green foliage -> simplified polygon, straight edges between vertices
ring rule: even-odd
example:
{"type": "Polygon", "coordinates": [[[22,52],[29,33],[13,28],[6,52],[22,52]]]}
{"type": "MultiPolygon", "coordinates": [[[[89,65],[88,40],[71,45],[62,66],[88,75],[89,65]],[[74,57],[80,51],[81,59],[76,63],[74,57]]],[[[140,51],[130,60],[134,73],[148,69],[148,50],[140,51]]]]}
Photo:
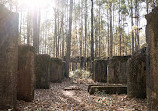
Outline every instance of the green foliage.
{"type": "Polygon", "coordinates": [[[71,78],[88,78],[90,76],[90,72],[89,72],[85,70],[77,70],[75,71],[71,71],[69,75],[71,78]]]}

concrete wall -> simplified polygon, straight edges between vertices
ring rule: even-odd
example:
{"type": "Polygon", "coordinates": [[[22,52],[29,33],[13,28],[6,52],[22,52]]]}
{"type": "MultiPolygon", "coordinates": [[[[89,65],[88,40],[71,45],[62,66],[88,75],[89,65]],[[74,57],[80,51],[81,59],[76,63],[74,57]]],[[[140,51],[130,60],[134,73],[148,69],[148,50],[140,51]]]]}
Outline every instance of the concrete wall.
{"type": "Polygon", "coordinates": [[[108,81],[109,83],[122,84],[127,84],[127,60],[131,57],[129,56],[115,56],[109,59],[108,68],[108,81]]]}
{"type": "Polygon", "coordinates": [[[17,47],[18,41],[18,14],[16,13],[11,12],[4,7],[4,6],[0,4],[0,110],[2,110],[10,108],[14,108],[14,107],[16,103],[16,88],[17,72],[18,50],[18,45],[17,47]]]}
{"type": "Polygon", "coordinates": [[[19,100],[23,100],[29,102],[33,101],[34,97],[35,81],[34,64],[35,51],[34,47],[27,45],[21,46],[23,45],[19,46],[18,55],[18,67],[17,84],[17,99],[19,100]]]}
{"type": "Polygon", "coordinates": [[[95,60],[94,62],[94,66],[95,68],[93,80],[96,82],[96,81],[101,82],[107,82],[107,68],[108,60],[95,60]]]}
{"type": "Polygon", "coordinates": [[[148,46],[147,51],[147,95],[148,103],[150,110],[157,111],[158,109],[158,8],[155,8],[150,14],[146,15],[147,22],[146,33],[146,38],[148,46]]]}
{"type": "Polygon", "coordinates": [[[50,81],[53,82],[62,82],[63,72],[63,64],[62,59],[56,58],[51,58],[50,69],[50,81]]]}
{"type": "Polygon", "coordinates": [[[40,55],[36,55],[35,58],[35,68],[36,82],[36,88],[39,89],[49,89],[50,75],[50,56],[46,54],[38,54],[40,55]]]}
{"type": "Polygon", "coordinates": [[[127,93],[129,97],[145,98],[146,98],[146,48],[144,48],[138,51],[134,54],[133,55],[131,58],[131,59],[128,60],[128,68],[127,66],[128,71],[128,75],[127,80],[128,78],[127,91],[128,89],[127,93]]]}

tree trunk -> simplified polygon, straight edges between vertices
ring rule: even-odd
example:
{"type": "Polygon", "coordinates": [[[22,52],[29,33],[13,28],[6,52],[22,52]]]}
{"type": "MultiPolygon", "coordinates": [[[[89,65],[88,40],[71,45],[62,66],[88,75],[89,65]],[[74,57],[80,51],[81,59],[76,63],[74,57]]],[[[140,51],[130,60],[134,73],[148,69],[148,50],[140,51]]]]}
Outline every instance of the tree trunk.
{"type": "MultiPolygon", "coordinates": [[[[108,29],[107,39],[108,49],[107,53],[108,51],[108,58],[110,55],[110,47],[109,40],[110,36],[109,38],[110,33],[109,35],[110,31],[109,28],[110,30],[109,25],[109,23],[106,25],[108,25],[107,29],[108,27],[107,31],[108,29]]],[[[107,17],[109,20],[109,15],[108,17],[109,13],[109,10],[107,8],[107,17]]],[[[108,20],[106,21],[110,22],[108,20]]]]}
{"type": "Polygon", "coordinates": [[[149,12],[149,0],[146,0],[146,11],[148,15],[149,12]]]}
{"type": "Polygon", "coordinates": [[[18,43],[21,44],[21,40],[22,30],[22,22],[23,14],[21,10],[20,17],[19,23],[20,22],[19,26],[20,24],[19,28],[20,26],[19,33],[19,39],[18,43]]]}
{"type": "MultiPolygon", "coordinates": [[[[122,48],[121,45],[121,26],[120,28],[121,24],[121,18],[120,20],[121,16],[120,11],[119,12],[119,40],[120,38],[119,43],[120,57],[121,55],[122,48]]],[[[121,1],[119,0],[119,8],[120,10],[121,1]]]]}
{"type": "Polygon", "coordinates": [[[85,44],[84,57],[84,67],[86,70],[86,55],[87,51],[86,53],[87,47],[87,0],[85,0],[85,44]]]}
{"type": "Polygon", "coordinates": [[[112,3],[110,3],[110,9],[109,7],[110,15],[110,57],[114,56],[113,55],[113,36],[112,23],[112,3]]]}
{"type": "Polygon", "coordinates": [[[55,7],[54,11],[55,9],[54,13],[55,11],[55,21],[54,34],[54,58],[56,56],[56,52],[55,54],[57,45],[56,42],[57,44],[57,9],[55,7]]]}
{"type": "Polygon", "coordinates": [[[40,29],[41,17],[41,9],[39,7],[38,12],[38,19],[37,24],[38,22],[37,29],[37,35],[38,37],[37,36],[38,49],[38,54],[39,52],[39,43],[40,33],[40,29]]]}
{"type": "Polygon", "coordinates": [[[99,58],[101,55],[101,5],[100,0],[99,1],[99,58]]]}
{"type": "Polygon", "coordinates": [[[73,0],[70,0],[70,6],[69,19],[69,32],[67,38],[67,48],[66,61],[66,75],[65,75],[68,79],[69,75],[69,65],[70,59],[71,45],[71,37],[72,23],[72,19],[73,5],[73,0]]]}
{"type": "Polygon", "coordinates": [[[91,8],[91,60],[92,64],[91,73],[95,72],[94,71],[94,43],[93,30],[93,0],[91,0],[92,5],[91,8]]]}
{"type": "Polygon", "coordinates": [[[62,47],[61,45],[62,49],[61,54],[63,59],[64,57],[64,43],[65,42],[64,38],[65,40],[64,35],[65,37],[64,32],[64,27],[63,29],[64,25],[64,11],[63,13],[64,9],[62,12],[62,22],[61,29],[62,41],[62,47]]]}
{"type": "Polygon", "coordinates": [[[31,26],[30,22],[31,18],[30,17],[30,12],[28,8],[27,17],[27,44],[30,44],[30,32],[31,26]]]}
{"type": "Polygon", "coordinates": [[[97,22],[95,25],[96,29],[95,27],[95,57],[99,56],[98,55],[98,33],[97,22]]]}
{"type": "Polygon", "coordinates": [[[39,18],[38,14],[38,10],[36,8],[34,12],[33,23],[33,45],[35,48],[37,55],[39,52],[39,34],[38,34],[39,32],[38,29],[39,31],[38,26],[38,18],[39,20],[38,16],[39,18]]]}
{"type": "MultiPolygon", "coordinates": [[[[83,8],[83,2],[81,2],[81,6],[82,4],[80,13],[81,15],[81,19],[80,17],[81,22],[80,20],[81,24],[80,37],[80,59],[82,56],[82,52],[83,46],[82,48],[83,40],[83,14],[82,16],[83,10],[82,12],[83,8]]],[[[80,68],[84,67],[81,65],[83,65],[81,61],[80,62],[80,68]]]]}
{"type": "MultiPolygon", "coordinates": [[[[134,24],[133,21],[133,5],[132,0],[131,1],[131,30],[134,24]]],[[[132,54],[134,54],[134,34],[132,29],[132,54]]]]}

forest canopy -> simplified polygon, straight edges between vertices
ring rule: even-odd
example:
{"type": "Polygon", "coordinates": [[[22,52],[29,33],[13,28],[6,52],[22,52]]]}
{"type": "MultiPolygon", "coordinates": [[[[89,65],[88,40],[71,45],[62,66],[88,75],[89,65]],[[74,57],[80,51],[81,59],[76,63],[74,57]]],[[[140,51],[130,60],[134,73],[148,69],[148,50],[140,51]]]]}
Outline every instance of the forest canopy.
{"type": "MultiPolygon", "coordinates": [[[[93,10],[94,15],[93,18],[93,25],[94,47],[94,57],[103,57],[125,55],[129,55],[142,47],[146,45],[145,35],[145,31],[146,21],[144,16],[151,11],[152,7],[154,7],[157,1],[151,0],[93,0],[94,5],[93,10]]],[[[38,42],[36,43],[37,47],[39,44],[39,53],[48,54],[54,57],[62,57],[66,56],[67,44],[67,40],[69,30],[70,6],[70,0],[0,0],[0,3],[5,5],[11,10],[19,13],[19,43],[24,44],[33,44],[33,36],[37,35],[38,42]],[[36,28],[34,22],[36,18],[36,28]],[[35,34],[33,29],[37,29],[35,34]]],[[[91,54],[91,38],[92,32],[91,22],[92,18],[91,14],[92,0],[73,0],[72,20],[71,41],[71,56],[84,56],[89,57],[91,54]]]]}

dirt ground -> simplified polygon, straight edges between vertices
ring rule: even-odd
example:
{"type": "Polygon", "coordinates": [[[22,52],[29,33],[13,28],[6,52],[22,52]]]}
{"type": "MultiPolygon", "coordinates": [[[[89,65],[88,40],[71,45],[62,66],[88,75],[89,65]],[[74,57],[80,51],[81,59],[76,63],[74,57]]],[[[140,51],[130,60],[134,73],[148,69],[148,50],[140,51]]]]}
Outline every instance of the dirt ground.
{"type": "Polygon", "coordinates": [[[132,99],[128,98],[127,95],[109,95],[103,94],[100,92],[94,95],[89,95],[88,91],[87,93],[88,84],[92,84],[91,80],[86,80],[88,79],[84,80],[74,80],[76,81],[68,80],[63,81],[65,82],[59,83],[51,83],[50,88],[51,89],[39,89],[35,90],[35,98],[33,102],[31,102],[17,101],[17,110],[22,111],[147,111],[146,102],[146,100],[132,99]],[[76,90],[71,90],[65,91],[64,88],[70,86],[75,86],[76,90]]]}

